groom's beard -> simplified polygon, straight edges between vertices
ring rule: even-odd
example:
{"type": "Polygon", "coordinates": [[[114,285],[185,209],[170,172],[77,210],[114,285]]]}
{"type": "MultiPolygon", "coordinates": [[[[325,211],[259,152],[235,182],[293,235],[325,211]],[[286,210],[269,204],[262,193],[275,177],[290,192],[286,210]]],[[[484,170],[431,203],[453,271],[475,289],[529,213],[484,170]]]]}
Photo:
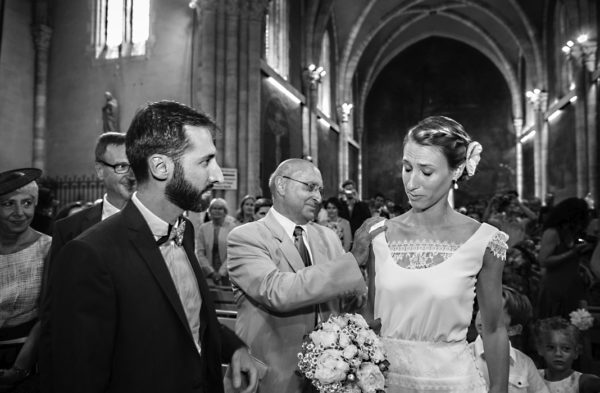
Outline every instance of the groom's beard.
{"type": "Polygon", "coordinates": [[[202,211],[203,205],[202,194],[213,186],[210,184],[204,189],[197,188],[185,178],[184,170],[178,160],[174,160],[174,172],[172,180],[167,185],[165,189],[165,194],[168,200],[177,206],[186,211],[198,212],[202,211]]]}

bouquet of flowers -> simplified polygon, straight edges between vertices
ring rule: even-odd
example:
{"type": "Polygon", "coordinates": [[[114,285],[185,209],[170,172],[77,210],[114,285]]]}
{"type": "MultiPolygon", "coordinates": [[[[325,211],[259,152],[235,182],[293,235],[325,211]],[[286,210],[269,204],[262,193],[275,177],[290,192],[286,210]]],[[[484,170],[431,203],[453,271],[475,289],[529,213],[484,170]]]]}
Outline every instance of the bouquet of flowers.
{"type": "Polygon", "coordinates": [[[586,309],[582,308],[571,312],[569,315],[571,324],[575,325],[580,331],[585,331],[592,327],[594,323],[594,317],[586,309]]]}
{"type": "Polygon", "coordinates": [[[298,366],[302,374],[311,380],[312,384],[322,393],[379,393],[384,392],[385,382],[384,372],[388,369],[389,363],[386,358],[382,342],[376,334],[371,330],[363,317],[358,314],[343,314],[345,315],[332,316],[325,322],[320,323],[305,339],[302,346],[302,351],[298,355],[299,360],[298,366]]]}

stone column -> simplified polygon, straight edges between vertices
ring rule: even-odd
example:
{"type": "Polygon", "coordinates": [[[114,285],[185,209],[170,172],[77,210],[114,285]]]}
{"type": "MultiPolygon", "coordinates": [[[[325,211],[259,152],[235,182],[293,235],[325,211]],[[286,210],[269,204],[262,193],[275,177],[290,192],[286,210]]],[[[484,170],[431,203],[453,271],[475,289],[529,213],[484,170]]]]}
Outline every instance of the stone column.
{"type": "Polygon", "coordinates": [[[353,105],[348,103],[344,103],[337,106],[338,118],[340,122],[339,154],[339,169],[338,167],[340,181],[344,181],[348,176],[349,157],[348,146],[348,141],[351,129],[350,130],[351,122],[350,123],[353,105]]]}
{"type": "Polygon", "coordinates": [[[221,131],[217,136],[218,161],[226,168],[238,168],[238,191],[225,191],[224,196],[231,208],[237,206],[237,201],[244,194],[260,194],[260,120],[261,74],[260,64],[261,58],[262,23],[268,0],[199,0],[198,37],[198,59],[194,62],[199,66],[194,86],[199,86],[196,96],[200,108],[214,117],[221,131]]]}
{"type": "Polygon", "coordinates": [[[247,47],[248,65],[247,72],[243,73],[248,76],[247,99],[248,103],[247,118],[248,120],[247,129],[241,131],[241,137],[247,139],[247,150],[248,164],[245,171],[246,175],[245,183],[246,183],[247,192],[256,195],[260,190],[260,173],[261,145],[260,141],[261,129],[261,83],[262,79],[260,62],[261,58],[262,24],[268,4],[268,0],[242,0],[248,2],[248,19],[247,23],[248,29],[246,33],[248,41],[247,47]]]}
{"type": "Polygon", "coordinates": [[[545,120],[545,114],[547,106],[547,92],[535,88],[531,95],[528,92],[528,97],[534,109],[535,123],[534,151],[535,177],[534,184],[535,182],[535,196],[542,199],[546,191],[547,183],[546,162],[547,158],[545,153],[547,148],[547,132],[544,131],[546,127],[545,120]]]}
{"type": "Polygon", "coordinates": [[[587,91],[585,96],[587,132],[588,174],[588,190],[592,195],[593,199],[597,203],[599,195],[598,191],[599,182],[598,163],[598,128],[597,115],[598,80],[591,80],[590,76],[596,71],[597,65],[596,50],[597,46],[593,43],[584,50],[584,61],[586,77],[586,86],[587,91]]]}
{"type": "Polygon", "coordinates": [[[48,55],[52,30],[49,26],[42,24],[38,24],[33,27],[33,36],[35,48],[34,104],[33,152],[32,157],[32,166],[45,171],[46,167],[46,123],[47,89],[48,55]]]}
{"type": "Polygon", "coordinates": [[[588,175],[588,143],[587,120],[586,106],[587,86],[587,80],[585,68],[580,64],[574,64],[574,68],[576,75],[577,86],[576,90],[578,99],[574,104],[575,116],[575,123],[574,127],[576,148],[576,180],[577,184],[576,191],[576,196],[582,198],[589,192],[588,187],[589,178],[588,175]]]}
{"type": "Polygon", "coordinates": [[[514,129],[517,141],[516,146],[516,189],[520,196],[524,195],[523,194],[523,187],[524,181],[523,177],[522,156],[522,146],[520,138],[522,131],[523,118],[515,118],[513,121],[514,129]]]}

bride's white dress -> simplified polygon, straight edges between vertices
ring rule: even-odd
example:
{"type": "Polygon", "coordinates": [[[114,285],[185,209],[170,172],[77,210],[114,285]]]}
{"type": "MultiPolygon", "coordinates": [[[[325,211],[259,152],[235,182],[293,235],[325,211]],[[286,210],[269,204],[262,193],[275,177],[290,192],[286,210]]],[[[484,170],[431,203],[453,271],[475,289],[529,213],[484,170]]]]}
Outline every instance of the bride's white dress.
{"type": "Polygon", "coordinates": [[[386,382],[386,393],[439,392],[472,393],[487,392],[484,379],[476,364],[471,351],[467,349],[466,334],[471,320],[475,293],[476,277],[482,266],[485,251],[487,247],[500,259],[505,260],[507,235],[494,227],[483,223],[472,236],[462,244],[440,242],[396,241],[389,244],[383,232],[373,239],[373,248],[375,259],[375,293],[374,316],[382,321],[381,335],[388,355],[390,367],[386,382]],[[410,268],[397,265],[395,257],[403,255],[412,257],[410,268]],[[430,265],[422,262],[433,257],[443,257],[442,263],[430,265]]]}

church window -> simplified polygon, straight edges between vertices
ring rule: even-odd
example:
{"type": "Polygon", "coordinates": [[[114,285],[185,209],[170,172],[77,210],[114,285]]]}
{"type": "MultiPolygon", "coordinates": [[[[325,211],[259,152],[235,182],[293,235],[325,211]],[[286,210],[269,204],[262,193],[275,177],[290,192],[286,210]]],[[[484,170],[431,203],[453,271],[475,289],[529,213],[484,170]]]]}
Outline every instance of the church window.
{"type": "Polygon", "coordinates": [[[289,74],[289,20],[287,0],[270,0],[265,18],[264,35],[264,54],[267,64],[278,73],[282,78],[287,79],[289,74]]]}
{"type": "Polygon", "coordinates": [[[97,0],[96,4],[95,31],[94,43],[95,47],[95,54],[97,58],[112,59],[124,57],[145,55],[150,31],[150,0],[97,0]]]}

